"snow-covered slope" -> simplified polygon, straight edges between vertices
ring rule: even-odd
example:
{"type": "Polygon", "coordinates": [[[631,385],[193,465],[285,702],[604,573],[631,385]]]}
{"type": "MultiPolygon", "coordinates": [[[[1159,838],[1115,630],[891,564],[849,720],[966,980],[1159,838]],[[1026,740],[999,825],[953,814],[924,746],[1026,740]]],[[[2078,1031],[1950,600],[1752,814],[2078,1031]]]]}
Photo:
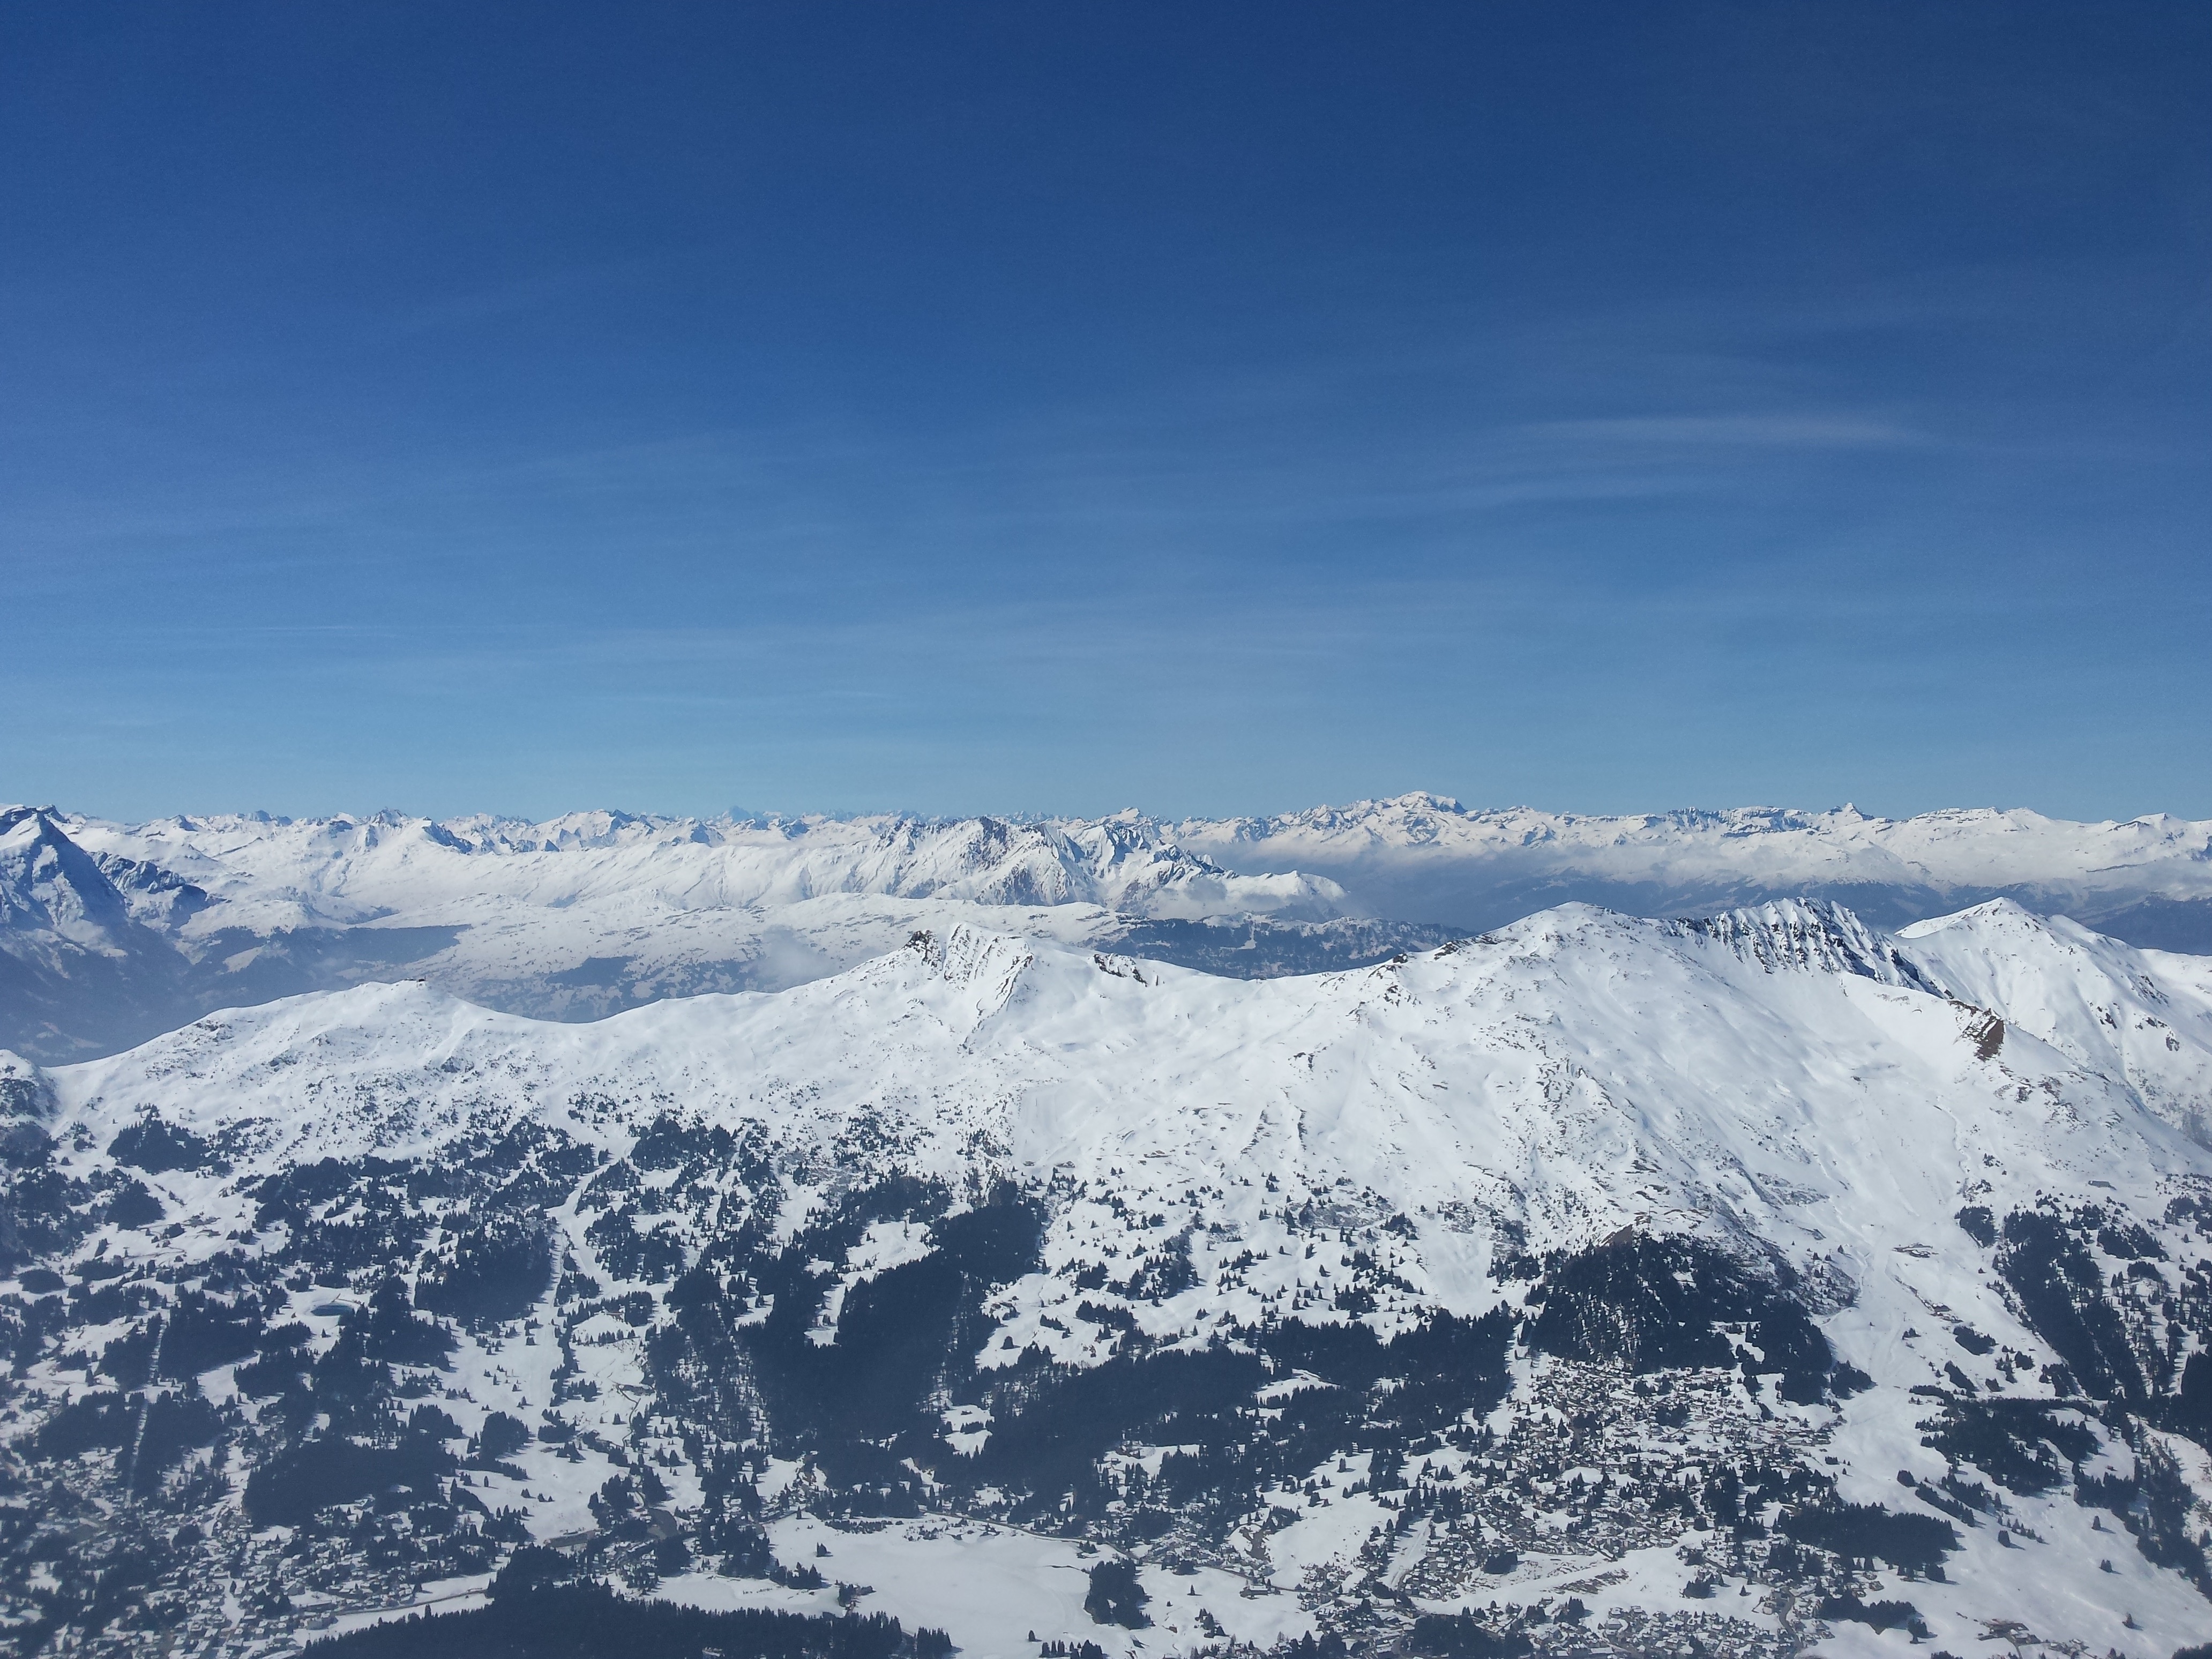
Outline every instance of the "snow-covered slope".
{"type": "MultiPolygon", "coordinates": [[[[2206,1155],[2185,1145],[2212,1042],[2206,987],[2130,973],[2126,948],[2064,987],[2074,998],[2116,994],[2123,976],[2186,1023],[2187,1048],[2145,1048],[2127,1067],[2047,1017],[2049,976],[2028,970],[2003,989],[2036,986],[2035,1005],[1986,1062],[1967,1036],[1982,1012],[1925,990],[1923,972],[1834,910],[1779,905],[1717,925],[1651,923],[1578,906],[1542,914],[1481,940],[1356,973],[1246,982],[963,928],[786,993],[671,1000],[588,1025],[554,1026],[474,1007],[414,981],[212,1016],[129,1054],[53,1073],[66,1112],[101,1139],[149,1112],[262,1160],[423,1155],[459,1133],[503,1133],[525,1117],[571,1126],[578,1097],[681,1102],[711,1121],[757,1120],[827,1146],[861,1113],[898,1135],[916,1170],[957,1176],[985,1145],[1011,1169],[1097,1181],[1136,1158],[1132,1194],[1178,1192],[1233,1164],[1321,1192],[1348,1180],[1403,1208],[1480,1202],[1522,1231],[1534,1252],[1588,1244],[1634,1222],[1765,1241],[1808,1269],[1840,1239],[1902,1238],[1972,1188],[2008,1206],[2100,1176],[2139,1206],[2206,1155]],[[1898,1145],[1924,1149],[1909,1171],[1893,1167],[1898,1145]]],[[[1945,932],[2002,953],[2018,912],[1949,919],[1945,932]]],[[[2075,942],[2026,918],[2059,957],[2075,942]]],[[[606,1130],[614,1150],[641,1127],[625,1117],[606,1130]]]]}
{"type": "MultiPolygon", "coordinates": [[[[665,1001],[586,1025],[542,1024],[469,1006],[422,983],[372,985],[211,1017],[125,1054],[52,1071],[42,1263],[84,1281],[78,1316],[16,1336],[19,1372],[53,1402],[164,1365],[163,1331],[212,1329],[198,1294],[302,1330],[297,1361],[217,1359],[198,1372],[246,1465],[246,1519],[295,1516],[315,1435],[354,1434],[364,1457],[432,1455],[355,1399],[423,1398],[485,1440],[495,1407],[545,1431],[469,1477],[481,1497],[615,1565],[659,1547],[618,1525],[603,1488],[623,1470],[654,1470],[665,1532],[742,1574],[797,1517],[913,1513],[1082,1537],[1136,1553],[1173,1651],[1197,1643],[1196,1571],[1216,1629],[1396,1638],[1415,1616],[1499,1602],[1516,1638],[1588,1651],[1869,1652],[1884,1645],[1864,1611],[1895,1601],[1954,1652],[2008,1618],[2043,1640],[2165,1656],[2212,1620],[2200,1589],[2212,1390],[2191,1361],[2212,1339],[2212,1153],[2203,1143],[2212,990],[2200,968],[1991,905],[1893,939],[1829,905],[1783,903],[1700,922],[1656,922],[1569,905],[1474,939],[1350,973],[1240,981],[963,927],[788,991],[665,1001]],[[385,1344],[416,1371],[348,1382],[385,1344]]],[[[237,1582],[298,1588],[297,1552],[252,1551],[240,1522],[215,1528],[237,1582]]],[[[754,1577],[760,1596],[798,1606],[818,1593],[754,1577]]],[[[195,1490],[186,1449],[162,1492],[195,1490]]],[[[159,1486],[117,1452],[112,1479],[159,1486]]]]}
{"type": "Polygon", "coordinates": [[[2045,921],[2007,901],[1995,901],[1956,915],[1916,924],[1900,930],[1899,946],[1955,995],[1985,1007],[2003,1010],[2009,1029],[2033,1036],[2086,1068],[2128,1081],[2155,1110],[2212,1146],[2212,957],[2133,950],[2063,917],[2045,921]]]}

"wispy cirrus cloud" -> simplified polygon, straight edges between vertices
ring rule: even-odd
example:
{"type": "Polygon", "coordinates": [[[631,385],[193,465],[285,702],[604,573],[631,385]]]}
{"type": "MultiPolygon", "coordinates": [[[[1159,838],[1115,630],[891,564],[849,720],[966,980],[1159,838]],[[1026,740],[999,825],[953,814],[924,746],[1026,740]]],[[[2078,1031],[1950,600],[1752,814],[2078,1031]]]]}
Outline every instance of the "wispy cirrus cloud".
{"type": "Polygon", "coordinates": [[[1522,429],[1536,437],[1606,444],[1715,449],[1774,448],[1830,451],[1936,447],[1942,441],[1933,433],[1873,417],[1829,413],[1784,412],[1745,414],[1655,415],[1574,419],[1534,423],[1522,429]]]}

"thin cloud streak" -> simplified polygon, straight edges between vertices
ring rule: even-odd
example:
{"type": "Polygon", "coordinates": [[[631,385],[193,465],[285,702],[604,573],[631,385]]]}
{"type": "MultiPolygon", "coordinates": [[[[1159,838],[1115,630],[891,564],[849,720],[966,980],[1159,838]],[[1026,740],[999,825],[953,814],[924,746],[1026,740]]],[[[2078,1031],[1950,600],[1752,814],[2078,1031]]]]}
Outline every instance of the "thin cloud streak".
{"type": "Polygon", "coordinates": [[[1678,415],[1595,418],[1536,423],[1524,429],[1536,437],[1623,445],[1729,449],[1775,447],[1790,449],[1844,450],[1936,447],[1939,441],[1929,434],[1883,421],[1845,416],[1815,414],[1755,414],[1752,415],[1678,415]]]}

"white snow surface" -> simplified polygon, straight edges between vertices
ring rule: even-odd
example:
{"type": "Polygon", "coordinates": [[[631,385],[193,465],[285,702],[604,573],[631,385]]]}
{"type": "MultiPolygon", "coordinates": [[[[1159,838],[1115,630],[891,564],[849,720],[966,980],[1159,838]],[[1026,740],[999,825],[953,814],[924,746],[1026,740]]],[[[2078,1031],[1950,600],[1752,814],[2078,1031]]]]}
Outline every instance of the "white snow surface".
{"type": "MultiPolygon", "coordinates": [[[[2041,919],[2004,900],[1900,929],[1900,947],[1959,998],[2002,1012],[2011,1028],[2032,1034],[2082,1066],[2121,1079],[2172,1121],[2187,1122],[2212,1105],[2212,1032],[2203,1012],[2212,1000],[2212,957],[2130,949],[2063,917],[2041,919]]],[[[2208,1138],[2200,1115],[2194,1133],[2208,1138]]]]}

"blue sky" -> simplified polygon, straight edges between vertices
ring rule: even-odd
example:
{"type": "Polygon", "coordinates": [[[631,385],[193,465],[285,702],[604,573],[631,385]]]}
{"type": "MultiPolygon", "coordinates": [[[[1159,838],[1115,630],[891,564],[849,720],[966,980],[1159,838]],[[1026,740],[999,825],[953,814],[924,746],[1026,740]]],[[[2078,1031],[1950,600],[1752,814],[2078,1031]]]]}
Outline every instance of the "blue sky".
{"type": "Polygon", "coordinates": [[[2025,805],[2074,817],[2212,811],[2212,9],[2194,5],[811,5],[13,7],[0,14],[1,794],[130,817],[179,810],[558,809],[1254,811],[1427,787],[1480,802],[1618,811],[1683,805],[2025,805]]]}

